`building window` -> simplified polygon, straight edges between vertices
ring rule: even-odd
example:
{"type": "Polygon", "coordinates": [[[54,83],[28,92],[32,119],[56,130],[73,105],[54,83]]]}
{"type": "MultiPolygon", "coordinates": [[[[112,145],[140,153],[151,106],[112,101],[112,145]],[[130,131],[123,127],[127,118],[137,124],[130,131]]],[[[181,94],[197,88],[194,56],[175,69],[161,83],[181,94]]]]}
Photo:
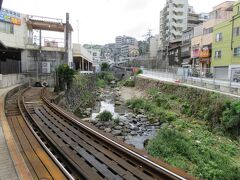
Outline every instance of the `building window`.
{"type": "Polygon", "coordinates": [[[240,56],[240,47],[236,47],[238,48],[234,48],[234,56],[240,56]]]}
{"type": "Polygon", "coordinates": [[[222,52],[220,51],[215,51],[215,59],[220,59],[222,56],[222,52]]]}
{"type": "Polygon", "coordinates": [[[233,31],[233,35],[235,36],[239,36],[240,34],[240,27],[235,27],[233,31]]]}
{"type": "Polygon", "coordinates": [[[205,29],[203,31],[204,36],[206,34],[209,34],[213,32],[213,27],[205,29]]]}
{"type": "Polygon", "coordinates": [[[0,32],[10,34],[14,34],[14,25],[6,22],[0,22],[0,32]]]}
{"type": "Polygon", "coordinates": [[[222,41],[223,35],[222,37],[222,33],[217,33],[216,36],[216,40],[215,38],[216,42],[222,41]]]}

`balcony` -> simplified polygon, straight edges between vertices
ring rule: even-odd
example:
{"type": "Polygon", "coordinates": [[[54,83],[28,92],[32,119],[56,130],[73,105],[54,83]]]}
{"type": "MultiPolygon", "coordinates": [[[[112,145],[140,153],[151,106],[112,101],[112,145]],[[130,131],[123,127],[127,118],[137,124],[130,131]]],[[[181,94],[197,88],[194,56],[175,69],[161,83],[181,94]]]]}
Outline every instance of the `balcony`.
{"type": "Polygon", "coordinates": [[[183,58],[190,57],[191,56],[191,52],[189,51],[183,51],[185,52],[181,52],[181,57],[183,58]]]}
{"type": "Polygon", "coordinates": [[[182,41],[182,45],[186,45],[191,44],[191,39],[187,39],[187,40],[182,41]]]}

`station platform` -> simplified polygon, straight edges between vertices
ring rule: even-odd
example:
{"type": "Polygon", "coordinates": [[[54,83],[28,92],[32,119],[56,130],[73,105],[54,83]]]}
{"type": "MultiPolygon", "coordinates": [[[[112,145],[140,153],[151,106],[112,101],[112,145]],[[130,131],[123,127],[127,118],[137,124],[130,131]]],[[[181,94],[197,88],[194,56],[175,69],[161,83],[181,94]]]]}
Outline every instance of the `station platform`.
{"type": "Polygon", "coordinates": [[[17,147],[12,134],[5,115],[4,104],[6,94],[12,89],[16,87],[18,85],[6,88],[1,88],[0,91],[0,180],[19,180],[32,179],[32,177],[28,169],[20,152],[17,147]]]}

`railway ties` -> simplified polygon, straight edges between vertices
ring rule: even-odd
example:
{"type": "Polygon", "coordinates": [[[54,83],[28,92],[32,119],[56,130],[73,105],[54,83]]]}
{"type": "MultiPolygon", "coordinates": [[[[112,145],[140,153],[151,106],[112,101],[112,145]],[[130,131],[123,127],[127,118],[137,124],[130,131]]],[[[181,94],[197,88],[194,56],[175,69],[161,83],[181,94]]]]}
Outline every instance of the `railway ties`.
{"type": "MultiPolygon", "coordinates": [[[[36,115],[34,115],[35,120],[42,121],[41,125],[42,124],[48,125],[48,129],[50,129],[55,133],[48,133],[53,136],[57,136],[60,146],[64,147],[68,152],[67,148],[71,149],[70,155],[75,153],[75,161],[77,162],[83,158],[85,162],[89,167],[85,166],[87,172],[91,173],[85,176],[91,176],[93,167],[99,174],[95,174],[98,178],[115,179],[120,179],[124,178],[129,179],[152,179],[152,177],[140,171],[135,167],[127,161],[123,160],[124,159],[119,158],[119,154],[111,152],[108,148],[101,146],[99,141],[96,139],[92,139],[88,135],[84,134],[81,130],[72,124],[68,123],[63,119],[50,111],[50,109],[45,106],[43,107],[35,109],[36,115]]],[[[55,139],[57,137],[52,137],[55,139]]]]}
{"type": "Polygon", "coordinates": [[[22,156],[24,156],[23,157],[28,168],[31,173],[33,179],[49,179],[47,180],[56,179],[63,180],[67,179],[65,175],[62,172],[52,160],[42,147],[41,145],[30,130],[28,126],[20,112],[19,108],[18,107],[18,97],[15,95],[7,99],[6,108],[6,112],[8,123],[11,129],[13,136],[22,156]],[[16,113],[11,113],[14,112],[16,113]]]}
{"type": "Polygon", "coordinates": [[[150,160],[130,149],[125,144],[112,140],[114,138],[103,135],[90,126],[85,124],[71,116],[66,112],[49,101],[45,96],[44,91],[40,88],[30,88],[22,92],[18,102],[18,106],[9,106],[12,112],[19,108],[18,113],[14,116],[8,118],[15,138],[21,150],[23,156],[35,180],[36,179],[92,179],[96,180],[101,179],[129,179],[133,180],[142,179],[194,179],[181,171],[171,168],[174,172],[165,168],[170,166],[162,166],[150,160]]]}

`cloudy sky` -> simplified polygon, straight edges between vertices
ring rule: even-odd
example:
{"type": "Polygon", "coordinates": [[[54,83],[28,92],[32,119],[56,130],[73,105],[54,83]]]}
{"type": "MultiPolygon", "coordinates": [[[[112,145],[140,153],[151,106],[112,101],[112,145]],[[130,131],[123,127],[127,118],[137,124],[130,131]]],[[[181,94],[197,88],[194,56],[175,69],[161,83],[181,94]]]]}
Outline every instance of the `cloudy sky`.
{"type": "MultiPolygon", "coordinates": [[[[78,29],[77,20],[79,24],[80,43],[95,43],[102,44],[114,42],[115,36],[120,35],[129,35],[135,37],[140,40],[147,31],[148,29],[152,29],[152,34],[157,34],[159,27],[159,17],[160,11],[163,7],[166,1],[164,0],[66,0],[68,1],[58,0],[3,0],[3,7],[26,14],[37,15],[48,17],[53,17],[65,19],[65,13],[70,12],[70,20],[74,30],[73,39],[74,43],[78,41],[77,35],[78,29]]],[[[224,1],[225,0],[189,0],[189,4],[193,6],[196,12],[209,12],[216,5],[224,1]]]]}

